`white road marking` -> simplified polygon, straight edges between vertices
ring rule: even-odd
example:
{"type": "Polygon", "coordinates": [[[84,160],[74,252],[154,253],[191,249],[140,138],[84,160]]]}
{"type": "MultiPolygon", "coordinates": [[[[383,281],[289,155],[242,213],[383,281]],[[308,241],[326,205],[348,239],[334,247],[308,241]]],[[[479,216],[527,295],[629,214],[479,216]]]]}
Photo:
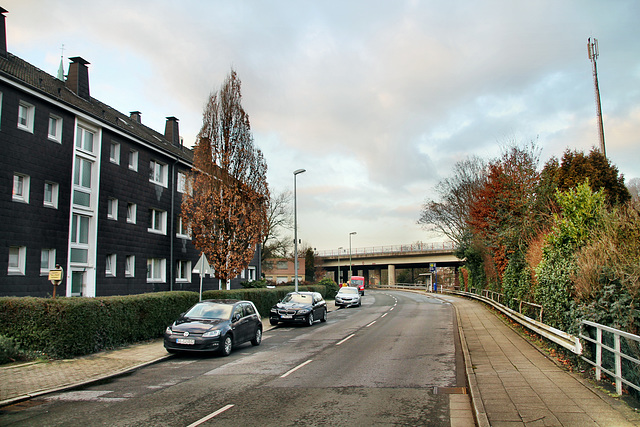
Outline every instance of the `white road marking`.
{"type": "Polygon", "coordinates": [[[388,313],[384,313],[381,317],[381,318],[385,317],[388,313]]]}
{"type": "Polygon", "coordinates": [[[372,322],[365,326],[366,327],[372,326],[372,325],[376,323],[376,321],[372,321],[372,322]]]}
{"type": "Polygon", "coordinates": [[[354,336],[356,334],[352,334],[342,340],[340,342],[336,343],[336,345],[340,345],[348,340],[354,336]]]}
{"type": "Polygon", "coordinates": [[[312,360],[307,360],[307,361],[288,371],[279,378],[284,378],[288,376],[299,369],[308,364],[312,362],[312,360]]]}
{"type": "Polygon", "coordinates": [[[225,406],[216,411],[209,415],[187,426],[188,427],[194,427],[198,426],[207,421],[211,419],[234,406],[233,404],[229,404],[225,406]]]}

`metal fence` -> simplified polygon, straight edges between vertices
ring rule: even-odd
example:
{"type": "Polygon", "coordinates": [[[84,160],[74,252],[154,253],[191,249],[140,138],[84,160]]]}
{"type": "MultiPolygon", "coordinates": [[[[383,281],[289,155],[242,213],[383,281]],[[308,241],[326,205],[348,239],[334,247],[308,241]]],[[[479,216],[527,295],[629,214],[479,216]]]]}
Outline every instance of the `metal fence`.
{"type": "Polygon", "coordinates": [[[616,380],[616,394],[621,395],[624,384],[640,392],[640,387],[630,380],[634,379],[638,381],[640,360],[628,354],[623,350],[634,351],[637,355],[640,342],[640,336],[632,334],[589,321],[582,320],[582,331],[595,330],[595,338],[590,334],[580,333],[579,337],[590,344],[590,354],[595,360],[582,356],[583,360],[595,367],[595,374],[596,380],[600,381],[603,372],[616,380]],[[627,340],[623,349],[623,339],[627,340]],[[613,342],[613,348],[609,343],[613,342]]]}
{"type": "MultiPolygon", "coordinates": [[[[442,251],[451,251],[455,249],[455,244],[451,241],[446,242],[430,243],[419,243],[399,245],[378,246],[359,248],[353,248],[351,251],[351,255],[371,255],[384,254],[407,253],[419,252],[442,251]]],[[[334,250],[317,251],[315,256],[325,257],[349,256],[349,251],[344,249],[340,250],[336,249],[334,250]]]]}

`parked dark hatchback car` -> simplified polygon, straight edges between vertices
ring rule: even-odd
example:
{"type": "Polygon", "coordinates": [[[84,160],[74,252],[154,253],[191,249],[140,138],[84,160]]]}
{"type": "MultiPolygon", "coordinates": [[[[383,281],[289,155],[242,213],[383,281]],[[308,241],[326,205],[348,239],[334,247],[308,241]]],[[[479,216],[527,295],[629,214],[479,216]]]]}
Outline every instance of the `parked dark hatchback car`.
{"type": "Polygon", "coordinates": [[[280,322],[304,323],[308,326],[312,325],[317,318],[322,322],[326,322],[327,318],[327,305],[321,294],[316,292],[293,292],[286,295],[283,300],[271,308],[270,315],[270,323],[275,326],[280,322]]]}
{"type": "Polygon", "coordinates": [[[250,341],[255,346],[260,345],[262,338],[262,324],[260,315],[254,304],[249,301],[227,300],[206,300],[198,303],[192,307],[164,331],[164,345],[168,352],[191,351],[210,352],[217,351],[223,356],[228,356],[234,346],[250,341]]]}

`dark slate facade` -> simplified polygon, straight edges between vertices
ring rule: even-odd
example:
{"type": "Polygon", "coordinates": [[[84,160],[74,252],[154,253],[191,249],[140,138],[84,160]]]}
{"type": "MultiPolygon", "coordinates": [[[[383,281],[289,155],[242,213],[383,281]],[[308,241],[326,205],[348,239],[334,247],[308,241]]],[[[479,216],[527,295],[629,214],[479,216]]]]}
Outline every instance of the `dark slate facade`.
{"type": "MultiPolygon", "coordinates": [[[[191,167],[194,152],[181,144],[177,118],[168,116],[164,135],[141,124],[141,113],[135,111],[127,115],[90,96],[89,63],[81,57],[72,57],[67,77],[62,81],[6,51],[5,10],[0,8],[0,296],[48,296],[54,291],[47,272],[58,264],[64,271],[62,283],[56,289],[58,295],[89,297],[175,290],[199,291],[200,277],[192,272],[199,258],[199,253],[180,224],[181,180],[191,167]]],[[[260,277],[260,248],[243,274],[231,282],[231,288],[240,288],[240,283],[260,277]]],[[[203,282],[203,289],[218,289],[221,283],[207,276],[203,282]]]]}

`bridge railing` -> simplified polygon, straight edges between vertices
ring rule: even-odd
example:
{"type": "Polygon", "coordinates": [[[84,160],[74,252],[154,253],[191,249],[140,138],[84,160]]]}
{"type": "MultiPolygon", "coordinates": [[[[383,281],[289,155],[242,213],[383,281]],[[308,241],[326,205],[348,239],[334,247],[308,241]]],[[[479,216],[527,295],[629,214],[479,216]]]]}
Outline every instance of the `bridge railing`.
{"type": "MultiPolygon", "coordinates": [[[[379,246],[356,248],[351,248],[351,255],[368,255],[387,254],[402,253],[425,252],[433,251],[454,250],[455,248],[455,243],[451,241],[446,242],[430,243],[419,243],[399,245],[379,246]]],[[[348,250],[344,250],[333,249],[333,250],[316,251],[316,256],[323,257],[348,257],[349,253],[348,250]]]]}

